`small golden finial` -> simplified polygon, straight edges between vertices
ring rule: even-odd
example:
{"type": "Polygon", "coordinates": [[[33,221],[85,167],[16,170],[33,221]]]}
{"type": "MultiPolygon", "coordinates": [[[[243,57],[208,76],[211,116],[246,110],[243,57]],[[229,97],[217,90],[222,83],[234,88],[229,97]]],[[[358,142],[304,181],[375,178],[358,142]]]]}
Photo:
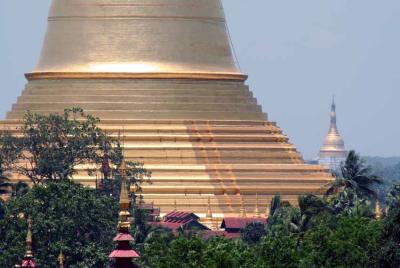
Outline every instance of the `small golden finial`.
{"type": "Polygon", "coordinates": [[[65,257],[62,250],[61,250],[59,255],[58,258],[59,264],[59,268],[64,268],[64,265],[65,257]]]}
{"type": "Polygon", "coordinates": [[[207,219],[212,219],[213,217],[211,207],[211,200],[209,196],[208,199],[208,204],[206,216],[207,219]]]}
{"type": "Polygon", "coordinates": [[[240,217],[244,218],[247,217],[246,210],[244,205],[244,201],[242,199],[241,201],[241,206],[240,213],[240,217]]]}
{"type": "Polygon", "coordinates": [[[382,215],[382,212],[380,202],[379,200],[376,201],[375,210],[375,215],[376,219],[380,219],[382,215]]]}
{"type": "Polygon", "coordinates": [[[119,226],[120,231],[123,230],[129,230],[130,226],[129,215],[130,217],[129,208],[129,199],[127,187],[128,187],[127,182],[126,176],[122,176],[121,188],[119,206],[120,204],[120,211],[119,215],[120,217],[118,226],[119,226]]]}
{"type": "Polygon", "coordinates": [[[177,202],[175,198],[174,203],[174,211],[177,211],[177,202]]]}
{"type": "Polygon", "coordinates": [[[256,193],[256,201],[255,214],[254,212],[255,216],[255,217],[260,218],[261,216],[259,209],[259,200],[258,193],[256,193]]]}
{"type": "Polygon", "coordinates": [[[26,240],[26,252],[25,257],[30,258],[34,257],[33,256],[32,247],[32,219],[30,218],[28,218],[28,228],[26,240]]]}

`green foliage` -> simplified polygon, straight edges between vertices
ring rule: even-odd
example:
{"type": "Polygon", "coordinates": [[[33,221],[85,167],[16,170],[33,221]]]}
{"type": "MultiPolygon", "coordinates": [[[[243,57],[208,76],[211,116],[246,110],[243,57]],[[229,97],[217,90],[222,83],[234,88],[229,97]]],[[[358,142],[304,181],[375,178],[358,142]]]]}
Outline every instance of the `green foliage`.
{"type": "Polygon", "coordinates": [[[386,201],[386,205],[387,205],[389,210],[391,210],[400,207],[400,184],[394,184],[391,188],[387,196],[386,201]]]}
{"type": "Polygon", "coordinates": [[[9,133],[3,133],[0,137],[0,155],[9,170],[13,172],[18,173],[30,179],[34,185],[48,181],[70,178],[75,172],[76,166],[82,164],[100,164],[103,160],[104,152],[107,152],[112,162],[116,162],[121,159],[121,152],[118,150],[117,141],[110,138],[97,126],[99,119],[84,113],[82,109],[78,108],[66,109],[62,115],[54,114],[46,115],[34,114],[29,112],[24,116],[22,129],[21,127],[22,136],[13,136],[9,133]]]}
{"type": "Polygon", "coordinates": [[[341,166],[341,174],[336,176],[336,179],[332,183],[328,189],[326,195],[329,195],[340,192],[343,190],[352,190],[358,198],[363,199],[377,198],[376,186],[382,183],[382,180],[375,175],[371,167],[366,164],[355,151],[350,151],[345,161],[341,166]]]}
{"type": "Polygon", "coordinates": [[[131,215],[133,215],[134,220],[132,225],[131,228],[131,233],[134,237],[135,241],[137,245],[142,245],[145,241],[149,235],[154,229],[151,225],[147,223],[146,219],[147,215],[146,211],[135,206],[132,211],[131,215]]]}
{"type": "Polygon", "coordinates": [[[298,267],[298,263],[300,262],[300,253],[298,244],[299,238],[298,234],[289,232],[283,228],[281,228],[280,231],[273,232],[269,232],[262,240],[254,249],[258,258],[260,263],[263,263],[263,266],[252,266],[255,267],[294,267],[298,267]]]}
{"type": "Polygon", "coordinates": [[[239,240],[237,241],[228,240],[223,238],[214,238],[207,240],[194,236],[185,237],[185,236],[174,237],[168,233],[158,232],[157,236],[152,234],[152,238],[146,243],[144,251],[142,255],[142,267],[161,267],[166,268],[174,267],[181,268],[198,267],[202,268],[249,267],[269,267],[264,265],[262,260],[256,256],[255,248],[248,245],[239,240]]]}
{"type": "Polygon", "coordinates": [[[399,248],[400,242],[400,206],[397,206],[390,209],[388,214],[384,222],[384,228],[381,239],[380,244],[380,249],[377,255],[379,262],[380,267],[400,267],[400,246],[399,248]]]}
{"type": "Polygon", "coordinates": [[[12,196],[15,197],[19,197],[25,195],[29,190],[29,185],[26,183],[22,181],[18,181],[18,182],[13,184],[13,191],[12,196]]]}
{"type": "Polygon", "coordinates": [[[301,220],[301,214],[299,209],[292,207],[289,203],[285,202],[281,202],[280,197],[281,196],[277,196],[273,198],[271,207],[270,216],[268,222],[267,231],[271,233],[284,231],[289,232],[298,232],[301,220]]]}
{"type": "Polygon", "coordinates": [[[347,216],[339,216],[332,227],[332,221],[326,221],[315,227],[306,233],[302,241],[302,245],[303,257],[301,262],[303,267],[372,267],[375,263],[373,256],[378,249],[378,242],[380,238],[382,227],[381,223],[376,221],[372,221],[366,218],[347,216]]]}
{"type": "Polygon", "coordinates": [[[1,221],[4,217],[5,213],[5,203],[1,198],[0,201],[0,219],[1,221]]]}
{"type": "Polygon", "coordinates": [[[321,198],[311,194],[307,194],[299,196],[299,206],[300,210],[301,218],[299,229],[303,232],[311,228],[318,223],[321,217],[328,217],[333,214],[333,210],[325,200],[321,198]]]}
{"type": "Polygon", "coordinates": [[[244,241],[249,244],[254,244],[259,242],[260,241],[262,237],[266,235],[266,227],[263,223],[256,221],[249,223],[242,232],[241,236],[243,241],[244,241]]]}
{"type": "Polygon", "coordinates": [[[24,243],[27,229],[26,218],[31,217],[33,221],[34,252],[39,267],[53,267],[61,250],[66,254],[66,267],[107,267],[108,260],[107,256],[113,247],[113,237],[116,231],[118,215],[118,204],[113,198],[99,195],[94,191],[68,180],[64,180],[57,182],[49,182],[45,185],[36,185],[25,195],[8,201],[6,205],[6,215],[0,222],[0,267],[10,267],[19,262],[24,254],[24,243]]]}
{"type": "Polygon", "coordinates": [[[11,193],[10,192],[10,189],[12,185],[8,176],[5,171],[4,167],[3,158],[2,159],[0,155],[0,195],[7,194],[11,193]]]}
{"type": "MultiPolygon", "coordinates": [[[[136,197],[135,193],[140,193],[142,189],[141,186],[144,183],[150,183],[151,172],[145,169],[142,163],[136,163],[128,161],[127,160],[126,165],[125,175],[127,180],[128,189],[134,188],[134,192],[129,192],[130,199],[132,200],[134,204],[138,204],[142,201],[140,195],[136,197]]],[[[121,187],[122,179],[119,169],[114,169],[109,176],[102,180],[102,187],[98,188],[99,192],[105,195],[111,196],[115,198],[119,198],[120,191],[121,187]]],[[[119,162],[117,167],[121,166],[119,162]]]]}

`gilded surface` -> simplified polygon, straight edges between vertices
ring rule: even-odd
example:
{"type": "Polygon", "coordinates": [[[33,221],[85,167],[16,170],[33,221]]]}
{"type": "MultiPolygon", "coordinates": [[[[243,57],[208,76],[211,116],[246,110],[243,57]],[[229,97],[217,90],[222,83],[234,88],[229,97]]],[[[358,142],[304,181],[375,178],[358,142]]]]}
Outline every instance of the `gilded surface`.
{"type": "MultiPolygon", "coordinates": [[[[142,185],[145,202],[154,202],[155,207],[160,207],[162,214],[175,209],[194,212],[202,217],[208,215],[211,227],[221,216],[236,216],[245,211],[250,215],[258,204],[257,216],[263,211],[268,211],[267,205],[275,194],[280,193],[284,199],[296,204],[298,195],[305,192],[322,194],[324,185],[332,179],[323,167],[305,165],[301,155],[275,123],[270,122],[244,81],[245,77],[236,66],[229,42],[223,11],[218,0],[54,0],[49,17],[49,25],[40,63],[33,73],[27,75],[29,81],[19,99],[0,126],[18,134],[19,121],[27,110],[44,114],[62,112],[64,108],[79,107],[102,119],[100,127],[115,137],[124,129],[124,155],[127,160],[144,163],[146,168],[152,172],[152,185],[142,185]]],[[[87,166],[80,166],[74,180],[94,187],[95,177],[86,173],[87,166]]],[[[25,179],[14,173],[14,180],[25,179]]]]}
{"type": "Polygon", "coordinates": [[[165,73],[180,74],[188,74],[195,78],[196,73],[209,74],[242,75],[235,63],[231,50],[222,7],[219,0],[117,0],[96,1],[92,0],[54,0],[51,9],[49,16],[48,28],[40,61],[33,73],[114,73],[161,74],[165,73]]]}

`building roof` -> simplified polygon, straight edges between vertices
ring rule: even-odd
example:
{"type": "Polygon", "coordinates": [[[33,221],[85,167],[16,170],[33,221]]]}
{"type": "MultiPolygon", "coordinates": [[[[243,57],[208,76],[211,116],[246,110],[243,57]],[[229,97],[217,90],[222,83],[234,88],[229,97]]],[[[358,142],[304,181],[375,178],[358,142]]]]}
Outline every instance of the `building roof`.
{"type": "Polygon", "coordinates": [[[109,256],[109,258],[137,258],[141,257],[139,255],[136,251],[132,250],[123,250],[115,249],[109,256]]]}
{"type": "Polygon", "coordinates": [[[177,222],[182,223],[187,222],[190,220],[196,220],[196,221],[200,219],[197,215],[192,212],[173,211],[164,216],[163,219],[164,222],[177,222]]]}
{"type": "Polygon", "coordinates": [[[244,229],[249,223],[256,222],[260,222],[264,224],[268,223],[266,218],[259,218],[249,217],[245,218],[241,217],[228,217],[223,219],[221,226],[222,229],[244,229]]]}
{"type": "Polygon", "coordinates": [[[172,211],[164,216],[162,221],[160,222],[153,223],[154,226],[157,226],[163,228],[169,229],[173,231],[175,231],[181,228],[185,230],[186,229],[188,229],[198,227],[203,230],[209,230],[209,228],[205,226],[198,222],[200,218],[192,212],[172,211]]]}
{"type": "Polygon", "coordinates": [[[118,233],[116,237],[112,240],[115,241],[134,241],[133,237],[129,234],[123,233],[118,233]]]}
{"type": "Polygon", "coordinates": [[[36,267],[36,263],[34,259],[29,259],[31,260],[23,260],[22,263],[21,267],[27,267],[32,268],[36,267]]]}

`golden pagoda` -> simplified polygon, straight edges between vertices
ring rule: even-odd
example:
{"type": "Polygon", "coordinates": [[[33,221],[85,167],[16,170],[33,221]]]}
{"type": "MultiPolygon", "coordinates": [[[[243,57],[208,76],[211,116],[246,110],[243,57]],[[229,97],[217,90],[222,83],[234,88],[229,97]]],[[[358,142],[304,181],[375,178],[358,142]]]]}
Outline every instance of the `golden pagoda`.
{"type": "Polygon", "coordinates": [[[333,99],[331,107],[330,121],[330,125],[328,133],[325,139],[322,147],[320,151],[318,160],[319,164],[327,167],[333,171],[340,169],[340,164],[346,160],[347,153],[343,139],[340,134],[337,127],[337,122],[336,107],[335,100],[333,99]]]}
{"type": "MultiPolygon", "coordinates": [[[[102,0],[53,0],[48,20],[48,28],[39,63],[32,73],[25,74],[28,81],[22,94],[7,115],[7,119],[0,124],[7,128],[16,128],[27,110],[45,114],[61,112],[65,108],[82,107],[86,112],[102,118],[100,127],[115,135],[124,128],[125,156],[128,161],[143,162],[148,170],[152,171],[152,185],[143,185],[143,197],[146,202],[153,202],[164,214],[174,209],[194,212],[203,218],[207,215],[209,197],[214,218],[239,215],[241,211],[252,211],[256,204],[256,192],[262,202],[259,207],[265,208],[275,194],[280,193],[282,198],[296,204],[298,195],[305,192],[322,194],[322,187],[332,179],[323,167],[306,165],[301,155],[274,122],[270,121],[245,83],[247,76],[240,71],[233,55],[222,4],[219,0],[102,0]]],[[[74,179],[88,185],[94,185],[95,177],[88,176],[83,167],[74,179]]]]}

